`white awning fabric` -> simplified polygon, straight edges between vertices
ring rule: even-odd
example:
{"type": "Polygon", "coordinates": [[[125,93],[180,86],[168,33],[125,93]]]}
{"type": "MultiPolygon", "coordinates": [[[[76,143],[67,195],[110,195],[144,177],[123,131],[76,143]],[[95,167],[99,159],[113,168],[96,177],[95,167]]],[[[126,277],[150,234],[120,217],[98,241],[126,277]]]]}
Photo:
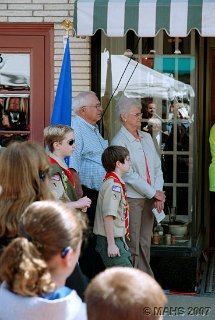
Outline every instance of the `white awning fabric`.
{"type": "Polygon", "coordinates": [[[215,0],[76,0],[74,6],[74,26],[77,36],[91,36],[99,29],[103,30],[108,37],[121,37],[125,35],[128,30],[132,30],[140,37],[154,37],[160,30],[164,30],[172,37],[186,37],[192,29],[196,29],[203,37],[215,37],[215,0]]]}
{"type": "Polygon", "coordinates": [[[159,72],[126,57],[122,55],[109,55],[109,52],[105,51],[101,57],[101,96],[105,95],[107,79],[108,73],[110,77],[112,90],[115,96],[116,95],[123,92],[126,97],[133,98],[156,97],[168,100],[168,99],[172,100],[176,97],[185,98],[195,97],[194,89],[191,86],[159,72]]]}

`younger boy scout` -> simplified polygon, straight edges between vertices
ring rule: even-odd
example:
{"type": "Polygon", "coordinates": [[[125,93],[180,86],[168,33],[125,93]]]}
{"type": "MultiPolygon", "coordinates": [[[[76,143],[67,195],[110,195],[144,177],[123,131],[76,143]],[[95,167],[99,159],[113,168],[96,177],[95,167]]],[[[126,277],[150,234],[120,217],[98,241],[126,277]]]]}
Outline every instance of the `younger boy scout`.
{"type": "Polygon", "coordinates": [[[102,153],[102,164],[106,171],[107,172],[100,190],[97,203],[95,219],[93,232],[96,236],[96,250],[100,255],[106,267],[117,266],[123,266],[132,267],[131,256],[125,241],[125,236],[129,237],[128,222],[128,206],[126,194],[125,184],[121,178],[121,176],[130,170],[130,164],[129,153],[126,147],[119,146],[110,146],[102,153]]]}

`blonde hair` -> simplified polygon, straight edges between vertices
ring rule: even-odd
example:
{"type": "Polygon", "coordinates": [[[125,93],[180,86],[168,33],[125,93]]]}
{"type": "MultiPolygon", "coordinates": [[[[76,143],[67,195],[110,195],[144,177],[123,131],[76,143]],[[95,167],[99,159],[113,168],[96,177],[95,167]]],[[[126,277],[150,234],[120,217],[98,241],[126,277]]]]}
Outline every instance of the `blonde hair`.
{"type": "Polygon", "coordinates": [[[152,277],[140,270],[126,267],[114,267],[105,270],[105,271],[97,275],[91,282],[87,288],[85,295],[87,307],[88,320],[100,320],[102,315],[102,320],[116,320],[120,319],[139,320],[156,320],[160,318],[160,314],[158,315],[155,308],[163,308],[167,301],[166,297],[163,292],[160,286],[152,277]],[[148,308],[150,314],[144,313],[144,308],[148,308]]]}
{"type": "Polygon", "coordinates": [[[75,251],[82,240],[87,227],[86,219],[85,215],[75,209],[68,206],[60,202],[54,201],[39,201],[33,203],[27,207],[20,220],[19,237],[13,240],[4,250],[0,260],[0,277],[2,281],[6,281],[11,291],[24,296],[39,296],[54,290],[56,286],[52,281],[47,262],[57,254],[61,254],[62,251],[69,246],[75,251]]]}
{"type": "Polygon", "coordinates": [[[46,127],[43,132],[44,132],[44,135],[45,143],[48,147],[51,152],[55,151],[53,146],[54,142],[61,142],[64,140],[67,133],[72,132],[74,131],[72,127],[66,125],[56,124],[58,125],[54,125],[46,127]]]}
{"type": "Polygon", "coordinates": [[[42,174],[43,176],[47,175],[50,166],[48,158],[44,149],[36,143],[29,141],[25,142],[15,142],[11,144],[1,153],[0,160],[0,184],[1,188],[0,199],[0,236],[13,237],[17,235],[17,229],[19,218],[28,205],[34,202],[32,201],[54,199],[44,180],[40,178],[42,174]]]}

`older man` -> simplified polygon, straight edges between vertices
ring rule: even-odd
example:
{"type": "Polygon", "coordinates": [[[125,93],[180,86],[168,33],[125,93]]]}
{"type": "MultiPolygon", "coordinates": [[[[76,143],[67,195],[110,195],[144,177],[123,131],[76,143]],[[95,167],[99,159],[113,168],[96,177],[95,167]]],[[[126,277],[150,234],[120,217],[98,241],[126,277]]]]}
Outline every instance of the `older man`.
{"type": "MultiPolygon", "coordinates": [[[[108,143],[101,135],[98,128],[97,123],[102,118],[103,110],[99,100],[94,92],[90,91],[91,92],[81,92],[73,99],[73,110],[75,114],[72,125],[75,133],[75,141],[76,147],[70,162],[70,167],[75,170],[74,175],[76,183],[76,187],[78,198],[86,194],[92,201],[91,208],[89,208],[87,212],[89,220],[90,227],[93,228],[98,193],[103,179],[106,174],[101,162],[101,156],[104,150],[108,145],[108,143]]],[[[101,269],[96,267],[96,261],[95,244],[94,238],[91,234],[87,247],[83,256],[80,260],[80,264],[82,269],[87,276],[91,278],[101,269]]]]}

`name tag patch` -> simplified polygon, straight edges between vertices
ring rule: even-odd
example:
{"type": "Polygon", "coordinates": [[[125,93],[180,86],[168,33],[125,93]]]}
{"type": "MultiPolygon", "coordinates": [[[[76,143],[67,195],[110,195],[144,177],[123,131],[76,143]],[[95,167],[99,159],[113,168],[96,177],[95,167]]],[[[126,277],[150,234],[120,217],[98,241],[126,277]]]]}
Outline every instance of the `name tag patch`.
{"type": "Polygon", "coordinates": [[[121,193],[121,187],[116,185],[113,185],[112,187],[112,191],[116,192],[121,193]]]}

